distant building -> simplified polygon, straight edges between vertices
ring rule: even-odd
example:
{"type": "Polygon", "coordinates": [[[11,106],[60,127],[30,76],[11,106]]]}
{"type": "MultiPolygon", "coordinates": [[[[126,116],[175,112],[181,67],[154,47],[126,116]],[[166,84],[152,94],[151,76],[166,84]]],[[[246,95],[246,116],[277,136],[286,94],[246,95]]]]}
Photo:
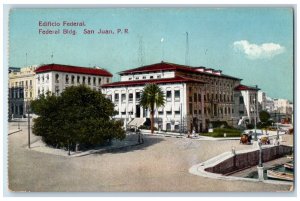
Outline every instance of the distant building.
{"type": "Polygon", "coordinates": [[[268,97],[266,97],[266,111],[270,113],[274,111],[275,106],[274,105],[274,100],[272,98],[268,97]]]}
{"type": "Polygon", "coordinates": [[[27,103],[35,98],[35,81],[34,77],[35,73],[34,70],[38,67],[36,66],[28,66],[30,67],[18,68],[13,67],[15,68],[10,67],[9,70],[10,70],[9,77],[9,119],[16,117],[22,117],[26,112],[27,107],[27,103]]]}
{"type": "Polygon", "coordinates": [[[54,94],[59,95],[66,87],[70,86],[74,86],[78,85],[83,84],[97,91],[101,91],[101,85],[110,83],[112,79],[112,74],[106,70],[98,67],[92,68],[72,66],[68,65],[54,64],[49,64],[41,66],[35,70],[36,76],[35,74],[36,89],[35,93],[39,96],[48,92],[56,93],[54,94]]]}
{"type": "Polygon", "coordinates": [[[269,97],[267,97],[266,100],[266,109],[270,114],[272,119],[276,122],[281,122],[279,121],[288,122],[292,122],[293,116],[293,103],[286,99],[273,99],[269,97]]]}
{"type": "MultiPolygon", "coordinates": [[[[157,109],[155,112],[155,125],[158,129],[170,131],[190,131],[194,130],[198,132],[206,130],[219,122],[226,122],[230,125],[236,126],[241,117],[238,108],[235,108],[235,102],[234,98],[240,99],[240,95],[234,95],[242,92],[236,89],[240,84],[241,79],[222,74],[222,71],[203,67],[193,67],[170,63],[162,62],[120,72],[121,79],[119,82],[115,82],[103,85],[102,91],[115,104],[115,108],[118,112],[115,118],[123,119],[126,125],[140,126],[150,115],[148,111],[141,107],[139,102],[144,86],[149,83],[155,83],[159,85],[165,94],[165,106],[157,109]]],[[[253,90],[250,88],[251,94],[253,90]]]]}
{"type": "Polygon", "coordinates": [[[276,113],[287,114],[292,114],[293,112],[293,105],[289,100],[285,99],[274,99],[274,111],[278,112],[276,113]]]}
{"type": "Polygon", "coordinates": [[[258,91],[258,101],[260,109],[260,110],[264,110],[264,111],[266,110],[267,102],[266,93],[262,91],[258,91]]]}

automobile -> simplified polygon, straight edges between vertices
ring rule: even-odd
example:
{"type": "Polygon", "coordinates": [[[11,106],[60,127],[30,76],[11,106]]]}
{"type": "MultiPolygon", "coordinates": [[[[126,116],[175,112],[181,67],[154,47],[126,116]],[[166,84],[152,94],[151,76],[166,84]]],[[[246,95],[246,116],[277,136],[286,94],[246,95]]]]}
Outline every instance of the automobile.
{"type": "Polygon", "coordinates": [[[247,133],[242,133],[241,136],[240,140],[240,144],[251,144],[251,140],[252,138],[251,134],[247,133]]]}
{"type": "MultiPolygon", "coordinates": [[[[255,132],[251,130],[245,130],[242,134],[241,136],[240,143],[245,144],[251,144],[251,140],[254,140],[255,138],[255,132]]],[[[257,130],[256,135],[257,135],[257,139],[263,144],[270,144],[270,140],[268,135],[262,133],[257,130]]]]}

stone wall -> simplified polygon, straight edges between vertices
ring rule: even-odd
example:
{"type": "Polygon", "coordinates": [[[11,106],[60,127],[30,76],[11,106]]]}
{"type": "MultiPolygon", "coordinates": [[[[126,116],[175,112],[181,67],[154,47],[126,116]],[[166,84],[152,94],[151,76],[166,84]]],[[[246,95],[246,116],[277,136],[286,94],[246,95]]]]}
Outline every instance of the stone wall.
{"type": "MultiPolygon", "coordinates": [[[[245,153],[237,154],[226,160],[212,167],[206,168],[205,171],[221,174],[226,174],[243,169],[252,167],[258,165],[259,159],[259,150],[255,150],[255,151],[245,153]]],[[[262,162],[265,162],[273,160],[284,156],[288,154],[291,154],[293,150],[293,147],[282,145],[278,146],[277,146],[266,148],[265,147],[262,151],[262,162]]]]}

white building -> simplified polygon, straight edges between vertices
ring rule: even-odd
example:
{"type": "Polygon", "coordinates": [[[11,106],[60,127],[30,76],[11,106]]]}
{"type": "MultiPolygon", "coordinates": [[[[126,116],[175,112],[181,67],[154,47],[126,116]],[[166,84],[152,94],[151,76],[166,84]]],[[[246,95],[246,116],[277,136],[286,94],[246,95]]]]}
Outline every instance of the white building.
{"type": "Polygon", "coordinates": [[[256,87],[252,87],[243,85],[240,85],[235,88],[236,93],[235,94],[235,109],[236,113],[235,116],[239,116],[240,119],[238,124],[239,126],[243,126],[245,127],[248,123],[254,124],[259,121],[259,113],[261,110],[258,104],[258,92],[260,89],[256,87]]]}
{"type": "Polygon", "coordinates": [[[166,99],[165,106],[157,110],[155,114],[155,126],[163,130],[175,131],[179,131],[181,127],[186,131],[190,131],[194,128],[196,132],[206,130],[215,123],[220,121],[227,122],[231,125],[237,125],[238,120],[240,119],[239,114],[234,108],[234,100],[235,88],[239,86],[241,79],[222,74],[222,71],[203,67],[193,67],[163,62],[124,71],[119,73],[121,77],[121,81],[103,85],[102,92],[115,103],[115,108],[119,113],[116,118],[124,119],[126,125],[129,121],[139,127],[141,120],[149,117],[149,112],[145,110],[140,106],[139,101],[144,86],[148,83],[155,83],[159,85],[164,92],[166,99]]]}
{"type": "Polygon", "coordinates": [[[59,95],[66,87],[70,86],[74,86],[84,84],[95,90],[100,91],[101,89],[101,85],[109,83],[112,81],[112,74],[106,70],[98,67],[92,68],[72,66],[68,65],[54,64],[48,64],[41,66],[35,70],[36,74],[35,76],[36,88],[36,94],[38,95],[45,94],[49,91],[59,95]]]}
{"type": "Polygon", "coordinates": [[[274,111],[281,114],[292,114],[293,112],[293,105],[289,100],[285,99],[274,99],[274,111]]]}

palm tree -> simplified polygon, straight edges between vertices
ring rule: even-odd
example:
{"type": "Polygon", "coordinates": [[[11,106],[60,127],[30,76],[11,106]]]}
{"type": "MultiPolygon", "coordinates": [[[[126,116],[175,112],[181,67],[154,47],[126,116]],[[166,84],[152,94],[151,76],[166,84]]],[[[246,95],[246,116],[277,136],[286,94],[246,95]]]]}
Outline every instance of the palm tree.
{"type": "Polygon", "coordinates": [[[154,131],[154,113],[155,107],[157,108],[165,105],[165,96],[163,92],[160,87],[156,84],[149,84],[145,86],[142,92],[140,103],[140,104],[142,107],[150,110],[151,126],[151,131],[152,135],[154,131]]]}

